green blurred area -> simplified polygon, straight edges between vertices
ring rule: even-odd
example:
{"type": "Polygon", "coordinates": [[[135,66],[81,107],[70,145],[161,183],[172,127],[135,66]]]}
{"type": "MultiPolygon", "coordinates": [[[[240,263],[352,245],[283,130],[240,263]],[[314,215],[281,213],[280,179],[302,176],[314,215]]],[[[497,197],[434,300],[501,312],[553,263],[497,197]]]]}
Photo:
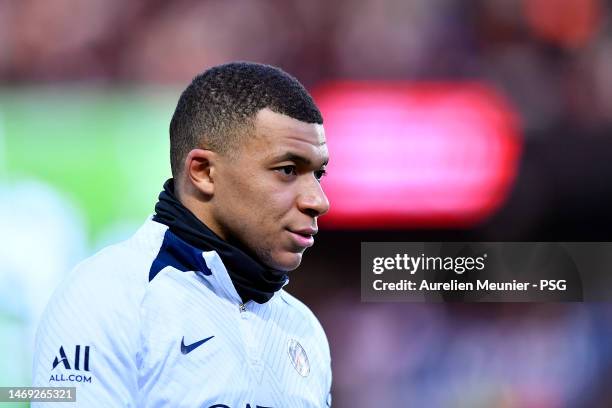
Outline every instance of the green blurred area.
{"type": "Polygon", "coordinates": [[[64,88],[58,87],[39,89],[0,89],[0,179],[10,182],[33,178],[49,183],[63,193],[81,209],[86,218],[90,243],[96,240],[108,225],[121,221],[140,223],[151,213],[164,180],[170,176],[168,153],[168,127],[180,90],[165,88],[146,89],[64,88]]]}

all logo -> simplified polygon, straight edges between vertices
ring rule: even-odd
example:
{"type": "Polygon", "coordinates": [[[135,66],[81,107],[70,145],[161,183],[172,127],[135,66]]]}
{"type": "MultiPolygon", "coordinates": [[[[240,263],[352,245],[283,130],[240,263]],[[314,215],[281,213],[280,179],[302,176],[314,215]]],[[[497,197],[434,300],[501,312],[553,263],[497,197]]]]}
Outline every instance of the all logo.
{"type": "Polygon", "coordinates": [[[60,357],[56,356],[53,362],[52,370],[55,369],[61,362],[64,366],[64,368],[69,370],[71,369],[78,370],[89,371],[89,356],[90,346],[85,346],[84,349],[83,355],[81,358],[81,345],[76,345],[74,356],[73,365],[71,368],[70,362],[64,350],[63,346],[60,346],[59,352],[59,356],[60,357]]]}
{"type": "MultiPolygon", "coordinates": [[[[90,346],[85,346],[77,345],[76,344],[72,360],[66,353],[63,346],[60,346],[59,351],[59,355],[56,355],[52,364],[52,371],[59,366],[63,366],[63,369],[90,372],[90,346]]],[[[61,374],[52,374],[49,381],[62,382],[80,382],[91,383],[93,378],[89,375],[82,374],[72,374],[67,375],[61,374]]]]}
{"type": "Polygon", "coordinates": [[[304,377],[308,376],[310,372],[310,367],[308,358],[306,353],[304,349],[298,341],[294,339],[290,339],[288,343],[288,351],[290,359],[294,367],[299,374],[304,377]]]}

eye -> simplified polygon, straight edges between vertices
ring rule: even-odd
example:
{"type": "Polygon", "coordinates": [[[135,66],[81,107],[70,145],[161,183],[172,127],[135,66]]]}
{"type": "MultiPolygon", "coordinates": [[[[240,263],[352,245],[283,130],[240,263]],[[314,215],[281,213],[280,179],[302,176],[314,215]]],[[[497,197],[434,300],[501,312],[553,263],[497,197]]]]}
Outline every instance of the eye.
{"type": "Polygon", "coordinates": [[[320,181],[327,173],[326,170],[322,169],[317,171],[316,170],[315,175],[316,179],[320,181]]]}
{"type": "Polygon", "coordinates": [[[287,176],[295,175],[297,174],[296,167],[295,165],[287,165],[274,169],[277,171],[281,173],[282,175],[287,176]]]}

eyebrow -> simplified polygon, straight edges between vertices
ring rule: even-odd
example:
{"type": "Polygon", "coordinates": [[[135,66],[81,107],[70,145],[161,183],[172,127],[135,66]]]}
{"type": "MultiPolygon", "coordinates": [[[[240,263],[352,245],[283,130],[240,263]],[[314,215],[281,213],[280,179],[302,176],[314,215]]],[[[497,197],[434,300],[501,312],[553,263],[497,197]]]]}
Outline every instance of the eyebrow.
{"type": "MultiPolygon", "coordinates": [[[[292,161],[305,166],[312,166],[313,162],[307,158],[291,152],[287,152],[279,156],[273,158],[273,162],[292,161]]],[[[326,166],[329,160],[328,157],[321,165],[321,167],[326,166]]]]}

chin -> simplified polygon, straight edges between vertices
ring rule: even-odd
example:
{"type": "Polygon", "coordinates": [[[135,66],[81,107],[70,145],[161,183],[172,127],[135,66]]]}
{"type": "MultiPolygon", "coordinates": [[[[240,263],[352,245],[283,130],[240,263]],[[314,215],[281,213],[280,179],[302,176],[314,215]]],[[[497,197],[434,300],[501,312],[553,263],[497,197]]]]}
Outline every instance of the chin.
{"type": "Polygon", "coordinates": [[[291,271],[297,268],[301,263],[302,257],[302,253],[283,253],[273,257],[272,264],[269,266],[275,269],[287,272],[291,271]]]}

